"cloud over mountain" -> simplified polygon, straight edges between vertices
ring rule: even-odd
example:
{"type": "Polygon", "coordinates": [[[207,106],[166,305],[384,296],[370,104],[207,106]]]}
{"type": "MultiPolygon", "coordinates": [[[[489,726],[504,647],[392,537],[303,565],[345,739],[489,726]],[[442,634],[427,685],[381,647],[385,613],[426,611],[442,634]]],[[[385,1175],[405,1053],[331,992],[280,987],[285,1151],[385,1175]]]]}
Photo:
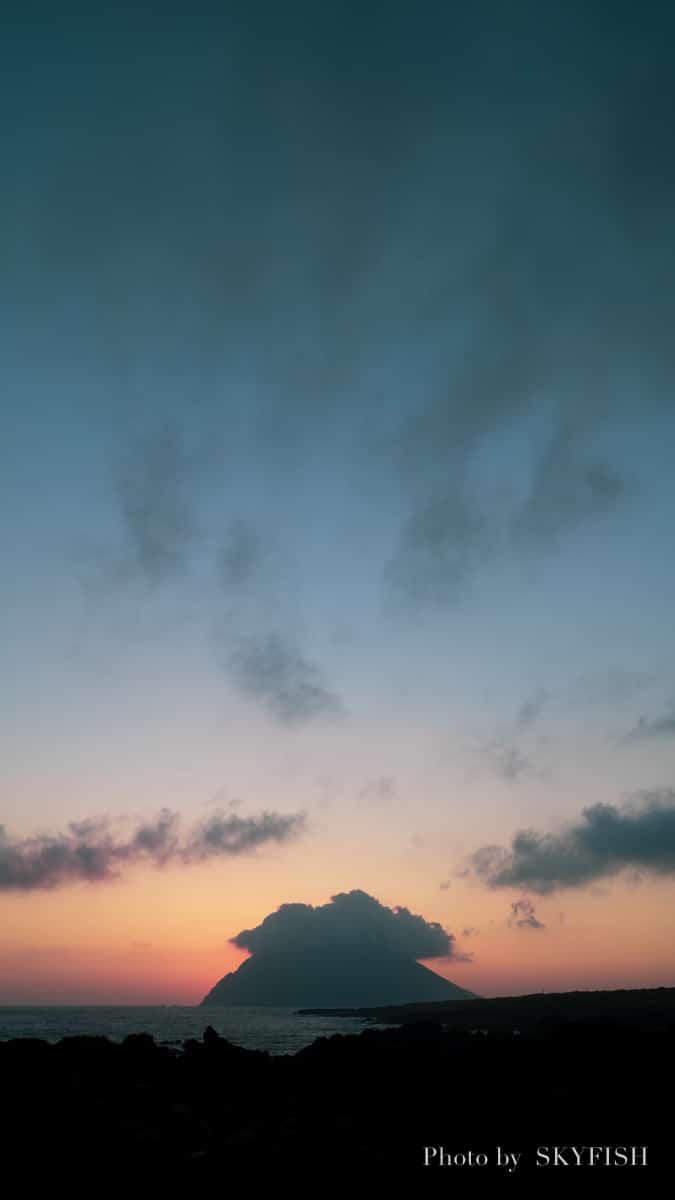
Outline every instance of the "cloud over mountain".
{"type": "Polygon", "coordinates": [[[353,946],[357,944],[399,953],[415,959],[452,955],[454,940],[438,923],[430,922],[402,907],[388,908],[362,890],[333,895],[329,903],[316,907],[304,904],[284,904],[254,929],[242,931],[230,940],[233,944],[254,954],[311,946],[338,949],[345,945],[353,946]]]}
{"type": "Polygon", "coordinates": [[[360,889],[334,895],[328,903],[316,907],[300,903],[283,904],[257,926],[240,932],[231,939],[233,945],[252,954],[238,969],[222,978],[205,999],[205,1003],[337,1005],[345,1004],[398,1003],[458,997],[468,994],[416,960],[434,958],[466,963],[468,956],[456,950],[454,937],[437,923],[428,921],[403,907],[389,908],[360,889]]]}

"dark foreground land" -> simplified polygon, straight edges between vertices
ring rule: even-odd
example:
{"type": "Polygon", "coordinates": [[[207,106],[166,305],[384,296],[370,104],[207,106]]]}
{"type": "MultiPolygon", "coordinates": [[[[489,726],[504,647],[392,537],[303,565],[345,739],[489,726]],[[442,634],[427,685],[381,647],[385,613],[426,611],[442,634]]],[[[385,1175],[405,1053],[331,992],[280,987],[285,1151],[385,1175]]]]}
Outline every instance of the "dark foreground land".
{"type": "Polygon", "coordinates": [[[300,1013],[355,1017],[398,1025],[432,1019],[453,1030],[484,1029],[490,1031],[546,1032],[570,1024],[601,1022],[605,1026],[639,1029],[667,1028],[675,1019],[675,987],[650,989],[560,993],[541,993],[512,997],[463,999],[392,1006],[320,1009],[302,1008],[300,1013]]]}
{"type": "Polygon", "coordinates": [[[15,1170],[31,1189],[41,1180],[96,1194],[103,1185],[121,1181],[132,1194],[149,1188],[216,1186],[224,1197],[238,1181],[310,1184],[317,1193],[339,1178],[355,1187],[397,1180],[456,1194],[471,1194],[500,1176],[499,1187],[576,1188],[582,1174],[601,1190],[641,1193],[671,1185],[672,1085],[675,1069],[675,1009],[672,992],[661,991],[661,1004],[634,1001],[632,1018],[625,1003],[621,1020],[613,1020],[611,997],[591,1018],[560,1020],[559,1010],[527,1029],[521,1013],[518,1035],[504,1027],[484,1033],[419,1020],[388,1030],[365,1028],[362,1034],[321,1039],[292,1056],[277,1057],[236,1047],[207,1028],[202,1042],[187,1041],[180,1052],[139,1033],[117,1045],[103,1038],[68,1038],[55,1045],[29,1039],[0,1043],[1,1112],[0,1149],[6,1179],[15,1170]],[[556,1168],[543,1162],[553,1160],[556,1146],[563,1159],[556,1168]],[[590,1167],[588,1146],[599,1148],[590,1167]],[[505,1155],[520,1155],[516,1167],[505,1155]]]}

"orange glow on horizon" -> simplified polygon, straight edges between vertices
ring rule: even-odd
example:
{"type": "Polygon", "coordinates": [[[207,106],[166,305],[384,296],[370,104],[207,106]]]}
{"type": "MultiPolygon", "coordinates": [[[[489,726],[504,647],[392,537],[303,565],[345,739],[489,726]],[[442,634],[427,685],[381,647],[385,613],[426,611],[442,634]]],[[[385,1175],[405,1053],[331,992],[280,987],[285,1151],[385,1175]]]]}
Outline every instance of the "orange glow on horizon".
{"type": "Polygon", "coordinates": [[[295,873],[290,884],[285,863],[278,858],[254,874],[245,862],[228,863],[228,870],[140,872],[126,882],[92,885],[82,884],[49,893],[47,910],[45,893],[4,894],[5,919],[0,944],[0,1004],[196,1004],[223,975],[237,968],[247,955],[227,942],[242,929],[254,926],[285,901],[325,904],[330,895],[359,885],[386,904],[402,904],[455,934],[459,951],[473,955],[472,961],[429,960],[426,965],[459,985],[484,996],[564,990],[675,985],[675,919],[667,880],[641,885],[639,907],[634,887],[616,882],[604,894],[570,893],[534,900],[544,930],[515,928],[508,920],[514,896],[459,883],[445,892],[416,877],[414,886],[385,886],[384,869],[368,888],[359,877],[333,882],[348,874],[331,862],[332,881],[324,861],[323,887],[316,861],[304,885],[295,873]]]}

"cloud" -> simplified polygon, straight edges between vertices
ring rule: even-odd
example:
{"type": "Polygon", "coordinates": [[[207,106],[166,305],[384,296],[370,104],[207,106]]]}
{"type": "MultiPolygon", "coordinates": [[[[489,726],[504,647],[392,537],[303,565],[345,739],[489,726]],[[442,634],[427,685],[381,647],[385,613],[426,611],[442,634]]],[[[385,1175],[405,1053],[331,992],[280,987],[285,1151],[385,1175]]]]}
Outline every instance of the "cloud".
{"type": "Polygon", "coordinates": [[[390,909],[361,889],[333,895],[328,903],[316,906],[300,903],[283,904],[253,929],[244,929],[230,940],[233,945],[250,953],[237,969],[219,981],[204,1000],[208,1003],[261,1003],[324,1006],[405,1003],[424,1000],[459,998],[468,994],[437,972],[447,965],[468,961],[469,956],[457,950],[454,937],[439,925],[398,906],[390,909]],[[433,971],[423,960],[434,960],[433,971]]]}
{"type": "Polygon", "coordinates": [[[364,803],[374,805],[390,804],[396,796],[397,792],[396,778],[391,775],[381,775],[367,780],[363,785],[359,794],[359,800],[364,803]]]}
{"type": "Polygon", "coordinates": [[[158,868],[171,864],[189,864],[214,858],[234,856],[251,851],[264,844],[287,841],[305,828],[305,817],[301,814],[280,814],[266,811],[255,817],[241,817],[235,814],[214,813],[181,834],[179,814],[164,808],[153,821],[142,823],[125,838],[114,834],[109,818],[103,817],[69,824],[67,832],[54,836],[40,835],[12,839],[0,825],[0,889],[25,891],[54,888],[81,881],[100,882],[117,878],[124,867],[137,863],[146,863],[158,868]]]}
{"type": "Polygon", "coordinates": [[[320,717],[336,717],[344,711],[340,698],[323,684],[318,667],[306,660],[295,646],[278,632],[243,638],[229,656],[228,665],[235,682],[243,692],[259,702],[280,722],[288,725],[297,724],[320,717]]]}
{"type": "Polygon", "coordinates": [[[518,726],[514,724],[513,728],[505,727],[498,729],[492,737],[483,741],[479,740],[467,747],[465,752],[470,763],[470,770],[472,775],[476,772],[482,773],[486,771],[508,783],[515,783],[525,776],[536,773],[533,760],[519,747],[518,726]]]}
{"type": "Polygon", "coordinates": [[[223,581],[227,587],[237,587],[246,585],[257,576],[267,555],[267,547],[260,533],[249,524],[240,519],[232,522],[227,530],[220,558],[220,569],[223,581]]]}
{"type": "Polygon", "coordinates": [[[531,770],[533,765],[514,743],[499,740],[486,747],[485,752],[496,773],[505,780],[512,781],[516,780],[531,770]]]}
{"type": "Polygon", "coordinates": [[[534,542],[551,547],[570,529],[616,507],[626,494],[626,483],[616,472],[601,461],[589,459],[584,453],[583,441],[579,446],[579,431],[570,425],[565,425],[556,432],[536,467],[529,494],[513,525],[514,538],[534,542]]]}
{"type": "Polygon", "coordinates": [[[456,489],[425,502],[411,514],[403,528],[399,548],[385,569],[385,580],[394,590],[398,591],[409,601],[442,603],[456,599],[467,575],[480,557],[486,541],[487,529],[481,516],[456,489]]]}
{"type": "Polygon", "coordinates": [[[629,742],[649,741],[655,739],[665,739],[675,737],[675,712],[671,711],[659,717],[651,719],[641,716],[632,730],[625,734],[623,740],[629,742]]]}
{"type": "Polygon", "coordinates": [[[536,396],[536,375],[521,378],[522,394],[501,393],[499,370],[493,377],[475,364],[478,400],[469,385],[462,404],[462,389],[430,407],[400,432],[407,465],[403,479],[413,497],[394,553],[384,568],[385,583],[406,601],[415,604],[443,604],[459,600],[471,575],[494,562],[527,553],[555,550],[574,530],[601,516],[612,513],[630,494],[630,486],[618,468],[604,460],[594,442],[601,444],[605,429],[604,414],[591,412],[582,419],[572,403],[560,400],[548,422],[553,428],[544,439],[536,432],[547,409],[536,396]],[[501,483],[491,480],[497,439],[509,443],[510,464],[501,483]],[[496,394],[480,397],[482,387],[493,386],[496,394]],[[518,463],[519,485],[513,483],[514,463],[518,463]]]}
{"type": "Polygon", "coordinates": [[[517,727],[522,728],[533,725],[538,719],[548,699],[547,693],[543,689],[539,689],[536,693],[526,699],[519,708],[516,719],[516,723],[517,727]]]}
{"type": "MultiPolygon", "coordinates": [[[[263,482],[269,464],[315,463],[326,482],[325,499],[354,524],[354,489],[329,497],[344,445],[380,459],[393,524],[381,562],[389,588],[413,603],[451,602],[493,555],[556,550],[568,533],[618,508],[630,490],[603,436],[629,413],[654,412],[672,369],[672,242],[669,223],[675,193],[669,121],[673,82],[661,48],[671,42],[658,19],[646,40],[626,12],[610,24],[598,5],[575,6],[573,38],[566,17],[527,5],[526,29],[505,29],[499,5],[489,5],[491,20],[447,4],[425,19],[425,34],[415,50],[401,12],[392,17],[385,45],[375,29],[359,29],[360,61],[354,62],[352,24],[339,31],[324,17],[261,62],[259,45],[246,23],[227,29],[229,65],[225,72],[196,46],[181,46],[179,79],[172,35],[163,40],[157,64],[177,86],[150,100],[143,56],[126,66],[123,104],[109,72],[105,43],[91,45],[93,103],[111,116],[105,130],[94,133],[83,102],[70,109],[68,149],[61,173],[51,171],[43,153],[44,106],[38,94],[24,112],[32,171],[21,161],[9,213],[19,279],[35,270],[25,326],[32,333],[44,306],[51,332],[64,268],[87,299],[84,342],[119,346],[143,375],[160,345],[166,372],[159,389],[176,406],[176,356],[198,396],[194,410],[223,409],[232,453],[260,497],[283,495],[263,482]],[[499,442],[508,445],[508,501],[472,476],[481,460],[485,477],[499,442]],[[182,122],[173,120],[169,98],[178,88],[191,98],[182,122]],[[119,145],[127,146],[129,171],[117,169],[119,145]],[[89,167],[105,133],[95,182],[89,167]],[[33,267],[22,245],[39,247],[33,267]],[[49,187],[34,186],[45,171],[49,187]]],[[[147,447],[127,462],[119,494],[133,561],[154,582],[185,568],[192,521],[177,455],[150,455],[147,447]]],[[[220,560],[230,586],[253,578],[257,549],[243,528],[230,531],[220,560]]],[[[72,89],[48,52],[44,87],[72,105],[72,89]]],[[[214,44],[222,39],[224,17],[214,19],[214,44]]]]}
{"type": "Polygon", "coordinates": [[[637,694],[655,682],[655,675],[646,672],[614,667],[600,672],[581,676],[569,690],[569,703],[574,707],[589,705],[609,705],[613,706],[631,699],[637,694]]]}
{"type": "Polygon", "coordinates": [[[473,871],[491,888],[516,887],[544,895],[562,888],[582,887],[627,870],[638,870],[656,875],[675,875],[675,790],[640,793],[631,804],[620,809],[608,804],[597,804],[583,810],[580,822],[558,834],[541,834],[530,830],[517,832],[509,849],[492,845],[482,846],[472,856],[473,871]]]}
{"type": "Polygon", "coordinates": [[[545,925],[537,919],[535,907],[533,903],[527,898],[523,898],[511,904],[512,911],[507,923],[510,925],[514,925],[518,928],[540,930],[544,929],[545,925]]]}
{"type": "Polygon", "coordinates": [[[180,851],[181,860],[185,862],[203,861],[213,857],[235,855],[255,848],[268,842],[282,842],[304,829],[304,817],[300,814],[285,815],[272,812],[264,812],[257,817],[242,817],[232,813],[215,812],[209,815],[192,830],[180,851]]]}
{"type": "Polygon", "coordinates": [[[189,550],[195,534],[190,507],[189,492],[193,467],[177,429],[169,422],[152,431],[130,440],[116,466],[114,477],[115,490],[126,539],[123,567],[139,574],[152,584],[161,583],[186,569],[189,550]]]}
{"type": "Polygon", "coordinates": [[[329,903],[316,907],[304,904],[284,904],[254,929],[244,930],[231,939],[232,944],[253,954],[288,953],[313,949],[339,954],[341,947],[391,953],[416,960],[439,957],[454,957],[454,937],[446,932],[438,923],[430,922],[402,907],[389,908],[361,890],[333,895],[329,903]]]}

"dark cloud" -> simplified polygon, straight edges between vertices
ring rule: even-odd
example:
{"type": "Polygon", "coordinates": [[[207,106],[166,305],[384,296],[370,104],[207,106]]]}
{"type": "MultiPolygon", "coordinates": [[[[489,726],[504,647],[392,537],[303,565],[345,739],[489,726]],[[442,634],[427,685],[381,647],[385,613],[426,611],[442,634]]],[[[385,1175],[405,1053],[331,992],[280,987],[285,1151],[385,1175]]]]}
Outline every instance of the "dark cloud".
{"type": "Polygon", "coordinates": [[[659,717],[653,718],[640,717],[633,729],[624,736],[624,741],[631,742],[649,741],[656,739],[666,739],[675,737],[675,712],[671,711],[659,717]]]}
{"type": "Polygon", "coordinates": [[[597,804],[583,810],[580,822],[558,834],[540,834],[533,831],[520,831],[514,837],[510,849],[492,845],[482,847],[472,855],[472,865],[475,872],[490,888],[507,887],[525,888],[538,894],[547,894],[562,888],[581,887],[630,869],[654,875],[675,875],[675,791],[664,790],[639,794],[633,803],[620,809],[608,804],[597,804]]]}
{"type": "Polygon", "coordinates": [[[180,830],[180,816],[164,808],[155,820],[141,824],[126,838],[113,833],[111,821],[104,817],[70,824],[66,833],[54,836],[40,835],[18,839],[9,837],[0,825],[0,889],[24,891],[53,888],[80,881],[97,882],[116,878],[124,866],[144,862],[156,868],[172,864],[187,864],[245,853],[267,843],[286,841],[304,829],[303,814],[281,814],[265,812],[256,817],[241,817],[234,814],[214,813],[184,833],[180,830]]]}
{"type": "Polygon", "coordinates": [[[479,929],[472,927],[464,927],[461,932],[461,936],[467,938],[465,937],[475,936],[479,934],[479,929]]]}
{"type": "MultiPolygon", "coordinates": [[[[419,429],[407,435],[417,443],[411,461],[418,461],[419,483],[410,469],[413,491],[421,492],[403,526],[397,550],[385,569],[385,581],[407,600],[414,603],[442,603],[460,599],[469,575],[515,552],[553,550],[576,528],[613,511],[631,494],[629,484],[617,468],[592,454],[593,422],[581,422],[561,404],[558,424],[541,450],[532,447],[539,409],[533,398],[524,396],[521,404],[498,395],[478,414],[467,417],[458,404],[448,402],[424,432],[431,439],[425,454],[419,429]],[[490,444],[496,436],[512,439],[511,454],[522,461],[521,474],[530,480],[523,496],[512,486],[501,496],[483,482],[478,488],[471,480],[472,470],[494,452],[490,444]],[[445,476],[433,491],[422,481],[438,472],[445,476]]],[[[600,432],[604,427],[598,414],[600,432]]]]}
{"type": "Polygon", "coordinates": [[[538,719],[548,699],[547,693],[543,689],[539,689],[536,693],[526,699],[519,708],[516,719],[516,727],[523,728],[533,725],[538,719]]]}
{"type": "Polygon", "coordinates": [[[416,959],[454,956],[454,937],[446,932],[438,923],[430,922],[402,907],[389,908],[361,890],[333,895],[329,903],[316,907],[304,904],[284,904],[254,929],[242,931],[230,940],[234,945],[255,955],[281,951],[290,954],[299,949],[317,948],[339,954],[341,947],[370,949],[416,959]]]}
{"type": "MultiPolygon", "coordinates": [[[[47,23],[12,32],[3,80],[20,117],[8,145],[13,187],[2,197],[20,336],[54,356],[66,346],[86,345],[117,401],[119,377],[151,378],[155,392],[187,408],[180,386],[187,375],[201,421],[206,408],[225,410],[235,456],[245,454],[263,491],[268,463],[337,462],[355,450],[387,478],[395,531],[387,535],[385,576],[392,592],[416,603],[453,601],[472,574],[502,555],[556,549],[576,528],[616,510],[630,490],[606,429],[662,412],[670,402],[673,361],[673,127],[672,16],[669,7],[586,4],[504,6],[493,3],[388,7],[385,37],[379,14],[365,22],[357,4],[323,7],[262,5],[260,21],[211,5],[193,38],[166,16],[159,40],[151,13],[134,13],[133,26],[91,28],[83,44],[78,22],[58,28],[73,52],[63,55],[47,23]],[[505,489],[485,482],[504,444],[509,458],[505,489]],[[12,66],[23,60],[41,66],[28,90],[12,66]],[[60,303],[67,277],[70,303],[60,303]]],[[[179,449],[170,439],[128,454],[117,489],[133,562],[154,583],[185,567],[192,526],[179,449]]],[[[230,581],[247,579],[256,552],[241,531],[227,538],[222,571],[230,581]]]]}
{"type": "Polygon", "coordinates": [[[278,632],[242,639],[229,656],[228,665],[233,678],[242,691],[261,703],[275,718],[284,724],[298,724],[319,717],[335,717],[344,710],[339,697],[325,686],[317,667],[306,660],[297,648],[278,632]]]}
{"type": "MultiPolygon", "coordinates": [[[[163,865],[172,857],[176,855],[178,844],[178,833],[179,815],[164,808],[154,822],[142,824],[133,835],[128,847],[128,852],[130,857],[147,855],[156,865],[163,865]]],[[[76,836],[86,837],[88,832],[73,824],[69,827],[76,836]]]]}
{"type": "Polygon", "coordinates": [[[231,523],[227,531],[220,558],[220,568],[223,581],[227,587],[236,587],[246,585],[258,575],[267,554],[267,547],[260,533],[250,524],[240,519],[231,523]]]}
{"type": "Polygon", "coordinates": [[[211,814],[196,826],[186,839],[180,853],[183,862],[201,861],[214,857],[234,855],[250,850],[269,842],[282,842],[301,831],[304,826],[304,817],[299,814],[284,815],[272,812],[264,812],[257,817],[244,817],[231,813],[216,812],[211,814]]]}
{"type": "Polygon", "coordinates": [[[115,490],[126,537],[125,552],[120,568],[120,574],[126,568],[139,574],[152,583],[161,583],[187,568],[189,551],[195,535],[190,502],[192,466],[178,430],[168,423],[154,431],[130,440],[116,466],[115,477],[115,490]]]}
{"type": "Polygon", "coordinates": [[[450,967],[457,963],[469,963],[473,962],[473,954],[469,952],[461,951],[457,948],[453,948],[453,952],[451,956],[444,956],[437,958],[435,965],[440,969],[446,962],[450,967]]]}
{"type": "Polygon", "coordinates": [[[479,559],[487,543],[488,532],[483,519],[459,493],[454,491],[426,502],[409,517],[402,534],[399,548],[385,570],[385,580],[411,602],[444,602],[456,599],[466,576],[479,559]]]}
{"type": "Polygon", "coordinates": [[[507,923],[518,928],[540,930],[544,929],[545,925],[537,919],[535,907],[533,903],[527,898],[523,898],[511,904],[512,911],[507,923]]]}
{"type": "Polygon", "coordinates": [[[402,907],[388,908],[361,889],[334,895],[327,904],[315,906],[299,903],[283,904],[253,929],[244,930],[231,939],[233,945],[250,953],[238,969],[218,982],[206,998],[205,1003],[258,1003],[327,1006],[391,1003],[458,998],[468,994],[419,960],[433,959],[436,967],[467,961],[469,957],[456,949],[454,938],[437,923],[430,922],[402,907]]]}
{"type": "MultiPolygon", "coordinates": [[[[434,329],[446,332],[446,345],[415,391],[415,413],[400,427],[400,462],[410,507],[386,579],[413,601],[455,599],[472,573],[505,556],[556,550],[579,528],[616,512],[633,493],[633,479],[607,435],[640,422],[643,391],[626,394],[626,364],[642,364],[653,382],[644,405],[650,422],[665,412],[674,356],[666,334],[675,312],[660,258],[659,242],[672,269],[673,243],[664,225],[664,196],[675,197],[675,175],[668,147],[675,92],[653,28],[638,56],[627,9],[610,29],[598,6],[573,7],[577,34],[561,28],[558,16],[546,30],[538,22],[543,13],[527,6],[528,37],[537,27],[537,52],[515,51],[509,68],[505,62],[506,45],[516,29],[505,30],[495,6],[473,50],[482,47],[472,86],[494,98],[467,121],[447,122],[428,152],[441,145],[456,169],[452,175],[428,162],[428,189],[452,216],[436,239],[437,291],[419,335],[431,341],[434,329]],[[491,465],[498,464],[500,442],[511,462],[498,488],[490,483],[491,465]],[[518,62],[529,80],[529,101],[515,83],[518,62]],[[583,44],[595,48],[584,62],[583,44]]],[[[475,92],[461,69],[455,79],[465,98],[475,92]]]]}
{"type": "Polygon", "coordinates": [[[623,499],[627,484],[614,470],[603,462],[590,459],[584,452],[584,446],[578,444],[578,432],[568,426],[559,430],[551,441],[536,468],[530,492],[513,525],[513,533],[516,538],[528,540],[550,548],[556,544],[561,536],[573,527],[614,508],[623,499]]]}

